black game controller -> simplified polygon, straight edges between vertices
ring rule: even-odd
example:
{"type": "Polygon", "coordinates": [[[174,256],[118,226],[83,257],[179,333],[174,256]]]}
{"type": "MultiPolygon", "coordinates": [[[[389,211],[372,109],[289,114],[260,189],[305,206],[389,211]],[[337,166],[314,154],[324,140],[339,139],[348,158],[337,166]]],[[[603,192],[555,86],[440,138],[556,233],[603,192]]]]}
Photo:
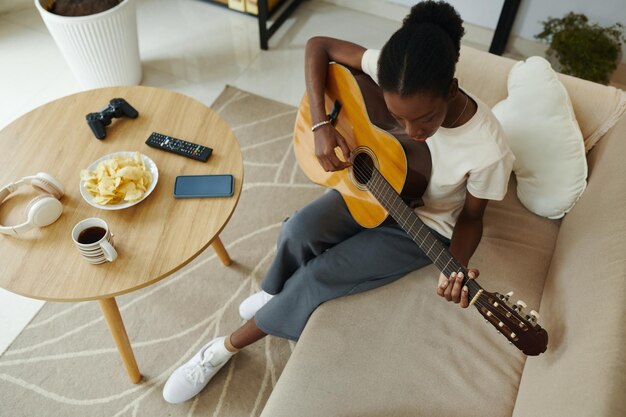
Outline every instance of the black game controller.
{"type": "Polygon", "coordinates": [[[86,114],[86,119],[88,124],[96,138],[101,140],[106,137],[106,132],[105,127],[111,123],[112,118],[118,118],[124,116],[134,119],[138,117],[138,113],[124,98],[115,98],[110,101],[108,106],[99,112],[86,114]]]}

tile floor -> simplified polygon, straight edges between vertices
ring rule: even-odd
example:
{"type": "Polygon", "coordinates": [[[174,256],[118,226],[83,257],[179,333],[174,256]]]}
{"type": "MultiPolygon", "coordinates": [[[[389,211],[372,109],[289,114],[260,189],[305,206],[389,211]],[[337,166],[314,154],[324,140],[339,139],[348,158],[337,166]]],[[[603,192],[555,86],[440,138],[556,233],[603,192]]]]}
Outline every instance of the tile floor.
{"type": "MultiPolygon", "coordinates": [[[[143,71],[142,84],[170,89],[193,97],[209,105],[220,93],[226,84],[286,103],[298,105],[304,90],[303,59],[306,40],[313,35],[326,35],[350,40],[368,47],[380,47],[400,23],[317,1],[305,1],[272,38],[269,51],[261,51],[259,47],[257,22],[254,17],[231,11],[223,7],[198,0],[137,0],[138,31],[143,71]]],[[[26,9],[0,15],[0,128],[32,109],[57,98],[81,91],[34,6],[26,9]]],[[[43,302],[18,296],[0,289],[0,355],[42,307],[43,302]]]]}

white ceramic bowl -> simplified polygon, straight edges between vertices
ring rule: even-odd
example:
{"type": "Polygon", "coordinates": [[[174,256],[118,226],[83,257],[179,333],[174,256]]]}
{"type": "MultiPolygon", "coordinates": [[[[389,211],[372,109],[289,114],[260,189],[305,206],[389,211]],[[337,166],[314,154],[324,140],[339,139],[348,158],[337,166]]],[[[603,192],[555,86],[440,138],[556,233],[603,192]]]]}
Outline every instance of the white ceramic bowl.
{"type": "MultiPolygon", "coordinates": [[[[158,180],[158,170],[156,165],[152,159],[140,153],[144,163],[152,176],[152,180],[148,188],[140,200],[132,202],[123,202],[116,204],[102,205],[93,201],[94,196],[84,187],[84,181],[80,179],[80,192],[84,200],[89,204],[94,207],[105,210],[118,210],[130,207],[135,205],[146,199],[154,189],[158,180]]],[[[95,171],[98,164],[102,161],[110,159],[115,156],[133,157],[138,152],[132,151],[123,151],[107,154],[91,163],[87,168],[90,171],[95,171]]]]}

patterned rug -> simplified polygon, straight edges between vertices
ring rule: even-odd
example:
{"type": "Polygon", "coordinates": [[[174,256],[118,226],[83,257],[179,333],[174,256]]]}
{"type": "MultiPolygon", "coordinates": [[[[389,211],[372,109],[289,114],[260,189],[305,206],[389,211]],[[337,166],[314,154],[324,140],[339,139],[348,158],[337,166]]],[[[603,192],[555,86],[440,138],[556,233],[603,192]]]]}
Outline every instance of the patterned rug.
{"type": "Polygon", "coordinates": [[[199,396],[181,405],[170,405],[161,398],[162,387],[169,374],[215,336],[227,334],[243,323],[238,314],[238,304],[256,290],[274,255],[276,240],[282,221],[296,210],[322,193],[324,189],[310,183],[299,169],[294,157],[291,142],[296,109],[228,86],[212,106],[232,127],[241,145],[245,164],[244,186],[238,208],[220,236],[235,263],[225,268],[210,248],[182,270],[157,284],[117,299],[143,378],[142,384],[134,385],[129,381],[97,303],[47,303],[0,359],[0,416],[105,416],[109,417],[162,416],[259,416],[295,345],[283,339],[269,337],[245,349],[230,361],[199,396]]]}

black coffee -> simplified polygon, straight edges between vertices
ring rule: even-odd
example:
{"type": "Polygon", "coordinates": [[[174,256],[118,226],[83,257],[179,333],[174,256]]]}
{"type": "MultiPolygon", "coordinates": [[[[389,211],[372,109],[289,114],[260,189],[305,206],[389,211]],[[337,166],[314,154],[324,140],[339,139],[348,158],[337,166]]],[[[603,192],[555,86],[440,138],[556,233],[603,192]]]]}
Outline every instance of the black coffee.
{"type": "Polygon", "coordinates": [[[85,229],[80,232],[77,241],[82,244],[91,244],[99,241],[105,236],[106,232],[105,228],[94,226],[96,227],[90,227],[85,229]]]}

